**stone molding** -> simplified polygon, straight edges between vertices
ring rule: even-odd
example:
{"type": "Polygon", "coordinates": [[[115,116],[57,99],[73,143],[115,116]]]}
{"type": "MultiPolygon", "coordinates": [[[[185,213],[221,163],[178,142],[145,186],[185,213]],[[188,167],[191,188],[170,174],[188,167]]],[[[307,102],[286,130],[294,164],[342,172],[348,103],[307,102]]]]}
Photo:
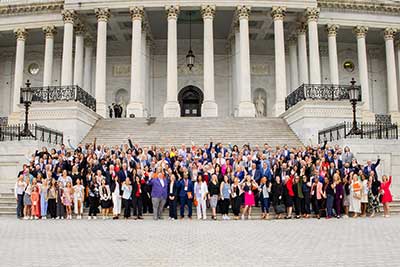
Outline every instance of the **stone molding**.
{"type": "Polygon", "coordinates": [[[238,20],[243,19],[244,19],[248,20],[251,12],[251,8],[250,6],[240,5],[241,6],[237,6],[236,11],[236,16],[238,20]]]}
{"type": "Polygon", "coordinates": [[[23,41],[25,41],[27,37],[28,33],[26,29],[24,28],[18,28],[14,30],[14,35],[15,33],[16,40],[23,41]]]}
{"type": "Polygon", "coordinates": [[[286,7],[278,6],[273,6],[271,11],[271,15],[274,21],[277,20],[284,20],[284,19],[286,15],[286,7]]]}
{"type": "Polygon", "coordinates": [[[339,25],[335,24],[328,24],[326,27],[327,32],[329,37],[332,37],[337,35],[337,32],[339,28],[339,25]]]}
{"type": "Polygon", "coordinates": [[[64,1],[57,1],[59,2],[43,3],[34,3],[28,4],[12,5],[8,5],[0,7],[0,15],[17,15],[25,13],[30,13],[58,11],[63,9],[64,7],[64,1]]]}
{"type": "Polygon", "coordinates": [[[168,20],[169,19],[177,19],[179,15],[180,11],[180,7],[177,5],[173,5],[169,6],[166,6],[165,8],[168,20]]]}
{"type": "Polygon", "coordinates": [[[109,8],[96,8],[95,11],[96,17],[98,22],[103,21],[103,22],[107,22],[111,15],[109,8]]]}
{"type": "Polygon", "coordinates": [[[376,2],[370,1],[366,1],[360,2],[362,1],[340,0],[318,0],[318,7],[324,8],[341,9],[346,9],[375,12],[396,13],[400,13],[400,4],[390,3],[392,4],[386,3],[376,2]]]}
{"type": "Polygon", "coordinates": [[[357,38],[365,38],[366,35],[368,31],[368,27],[366,26],[356,26],[353,28],[353,32],[355,33],[357,38]]]}
{"type": "Polygon", "coordinates": [[[63,9],[61,13],[63,18],[64,23],[69,23],[73,24],[75,19],[77,18],[76,13],[74,10],[63,9]]]}
{"type": "Polygon", "coordinates": [[[132,21],[137,20],[143,20],[144,18],[144,10],[143,6],[135,6],[130,8],[130,13],[131,19],[132,21]]]}
{"type": "Polygon", "coordinates": [[[214,19],[216,10],[216,6],[214,5],[203,5],[201,8],[201,12],[203,20],[206,19],[214,19]]]}
{"type": "Polygon", "coordinates": [[[57,34],[57,28],[53,25],[48,25],[50,26],[46,26],[42,28],[44,34],[46,39],[50,39],[55,37],[53,36],[57,34]]]}

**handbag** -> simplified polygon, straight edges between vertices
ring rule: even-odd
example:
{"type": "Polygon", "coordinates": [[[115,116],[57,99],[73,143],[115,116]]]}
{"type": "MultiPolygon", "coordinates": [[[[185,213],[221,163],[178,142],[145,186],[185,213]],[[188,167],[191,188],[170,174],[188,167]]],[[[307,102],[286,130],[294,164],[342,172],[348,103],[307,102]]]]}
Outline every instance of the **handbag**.
{"type": "Polygon", "coordinates": [[[194,197],[193,204],[196,208],[198,206],[198,202],[197,198],[195,198],[194,197]]]}
{"type": "Polygon", "coordinates": [[[283,204],[279,204],[275,206],[275,213],[279,214],[284,213],[286,209],[285,210],[285,205],[283,204]]]}

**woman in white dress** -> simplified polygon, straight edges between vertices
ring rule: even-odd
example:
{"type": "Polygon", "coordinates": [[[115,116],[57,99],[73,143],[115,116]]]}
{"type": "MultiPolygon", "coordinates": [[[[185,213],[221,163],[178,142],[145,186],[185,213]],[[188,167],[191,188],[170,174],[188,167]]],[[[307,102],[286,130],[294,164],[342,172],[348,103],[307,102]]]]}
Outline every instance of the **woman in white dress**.
{"type": "Polygon", "coordinates": [[[202,219],[206,220],[206,199],[208,195],[208,188],[205,182],[203,182],[202,177],[203,176],[199,175],[197,181],[194,185],[194,191],[195,197],[197,201],[197,217],[199,220],[202,219]]]}
{"type": "Polygon", "coordinates": [[[76,180],[76,185],[72,188],[74,188],[74,212],[77,216],[77,219],[82,219],[83,208],[84,198],[84,187],[81,183],[81,180],[79,179],[76,180]]]}
{"type": "Polygon", "coordinates": [[[118,219],[118,218],[121,213],[121,188],[118,180],[118,176],[117,175],[113,177],[114,180],[110,188],[112,194],[113,210],[113,219],[118,219]]]}
{"type": "Polygon", "coordinates": [[[361,177],[362,181],[361,200],[361,217],[365,217],[366,215],[368,203],[369,186],[369,182],[367,177],[365,177],[362,173],[361,177]]]}
{"type": "Polygon", "coordinates": [[[349,211],[354,213],[353,218],[356,218],[361,211],[361,195],[362,185],[358,178],[358,176],[357,174],[353,174],[352,179],[352,181],[350,185],[350,197],[349,195],[350,201],[350,207],[349,211]]]}

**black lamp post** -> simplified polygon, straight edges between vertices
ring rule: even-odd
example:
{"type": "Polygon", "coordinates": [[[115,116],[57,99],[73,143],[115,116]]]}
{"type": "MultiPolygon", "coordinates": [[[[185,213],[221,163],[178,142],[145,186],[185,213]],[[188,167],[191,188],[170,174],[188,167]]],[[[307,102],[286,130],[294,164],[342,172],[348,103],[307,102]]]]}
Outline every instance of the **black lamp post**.
{"type": "Polygon", "coordinates": [[[31,84],[28,79],[25,85],[26,85],[26,87],[21,89],[21,95],[23,103],[25,107],[25,119],[24,128],[22,132],[21,131],[20,136],[25,137],[27,137],[34,136],[30,130],[29,129],[28,121],[29,107],[31,104],[33,95],[33,91],[31,87],[30,86],[31,84]]]}
{"type": "Polygon", "coordinates": [[[353,77],[351,81],[351,85],[348,89],[348,92],[351,105],[352,105],[353,117],[353,124],[352,128],[347,135],[360,135],[362,134],[362,130],[357,127],[356,114],[356,107],[358,99],[359,99],[360,93],[359,87],[355,86],[356,81],[355,81],[353,77]]]}
{"type": "Polygon", "coordinates": [[[190,10],[189,15],[189,42],[190,42],[189,46],[189,50],[187,56],[186,54],[186,59],[187,67],[190,69],[188,70],[192,70],[193,67],[195,62],[195,56],[192,50],[191,42],[192,36],[191,30],[192,22],[192,13],[190,10]]]}

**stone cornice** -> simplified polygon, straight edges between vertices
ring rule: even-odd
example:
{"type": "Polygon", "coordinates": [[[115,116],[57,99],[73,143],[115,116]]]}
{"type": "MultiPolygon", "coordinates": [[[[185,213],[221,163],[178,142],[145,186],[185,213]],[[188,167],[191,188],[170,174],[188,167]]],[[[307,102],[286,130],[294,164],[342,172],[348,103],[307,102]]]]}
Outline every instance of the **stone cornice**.
{"type": "Polygon", "coordinates": [[[357,10],[364,11],[374,12],[395,13],[400,13],[400,4],[393,3],[389,4],[390,3],[374,2],[369,0],[367,1],[363,1],[341,0],[318,0],[318,7],[322,8],[343,9],[357,10]]]}
{"type": "Polygon", "coordinates": [[[22,4],[14,5],[8,5],[0,6],[0,15],[17,15],[25,13],[31,13],[46,12],[59,11],[63,9],[64,5],[64,1],[57,1],[59,2],[41,3],[22,4]]]}

